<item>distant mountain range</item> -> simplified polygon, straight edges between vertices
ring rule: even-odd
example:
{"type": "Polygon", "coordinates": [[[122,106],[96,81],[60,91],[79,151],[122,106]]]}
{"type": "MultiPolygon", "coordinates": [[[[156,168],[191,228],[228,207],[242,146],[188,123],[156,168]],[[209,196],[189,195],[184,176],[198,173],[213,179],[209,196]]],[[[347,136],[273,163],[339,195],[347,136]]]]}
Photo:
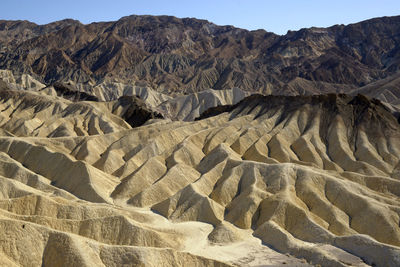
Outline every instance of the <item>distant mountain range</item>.
{"type": "MultiPolygon", "coordinates": [[[[191,18],[181,19],[169,16],[129,16],[113,22],[99,22],[85,25],[75,20],[64,20],[44,25],[39,25],[26,21],[0,21],[0,69],[8,69],[16,73],[25,73],[46,84],[50,84],[56,81],[68,81],[81,84],[87,87],[106,81],[143,84],[164,93],[185,93],[201,91],[209,88],[218,89],[229,89],[236,87],[249,91],[267,94],[283,94],[287,95],[341,92],[347,93],[364,86],[395,79],[400,66],[400,16],[377,18],[350,25],[337,25],[327,28],[312,28],[291,31],[282,36],[262,30],[250,31],[229,26],[218,26],[208,21],[191,18]]],[[[399,98],[398,89],[392,87],[390,93],[399,98]]]]}

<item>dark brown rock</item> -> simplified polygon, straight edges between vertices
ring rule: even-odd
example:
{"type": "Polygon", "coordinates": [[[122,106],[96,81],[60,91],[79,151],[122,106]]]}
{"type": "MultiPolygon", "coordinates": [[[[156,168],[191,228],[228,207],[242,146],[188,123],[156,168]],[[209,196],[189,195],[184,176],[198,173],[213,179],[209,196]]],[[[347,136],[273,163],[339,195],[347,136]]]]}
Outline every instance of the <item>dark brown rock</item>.
{"type": "Polygon", "coordinates": [[[53,87],[57,93],[57,95],[75,102],[78,101],[99,101],[99,99],[95,96],[88,94],[89,93],[79,91],[75,88],[72,85],[60,82],[56,82],[52,85],[53,87]]]}
{"type": "Polygon", "coordinates": [[[160,113],[153,111],[149,108],[146,105],[141,99],[135,96],[122,96],[115,102],[112,109],[112,113],[119,116],[125,120],[129,124],[133,127],[137,127],[142,125],[146,122],[151,119],[161,119],[164,117],[160,113]]]}
{"type": "Polygon", "coordinates": [[[320,88],[325,92],[347,92],[352,89],[374,82],[393,74],[400,69],[400,17],[383,17],[345,26],[339,25],[327,28],[313,28],[290,31],[285,35],[281,36],[261,30],[249,31],[231,26],[218,26],[205,20],[188,18],[180,19],[169,16],[128,16],[114,22],[104,22],[85,25],[73,20],[67,20],[45,25],[38,25],[25,21],[0,21],[0,68],[9,69],[21,73],[32,74],[46,84],[70,80],[80,83],[97,82],[107,79],[125,82],[140,81],[166,92],[192,92],[210,88],[223,89],[238,87],[248,91],[277,94],[312,94],[320,88]]]}

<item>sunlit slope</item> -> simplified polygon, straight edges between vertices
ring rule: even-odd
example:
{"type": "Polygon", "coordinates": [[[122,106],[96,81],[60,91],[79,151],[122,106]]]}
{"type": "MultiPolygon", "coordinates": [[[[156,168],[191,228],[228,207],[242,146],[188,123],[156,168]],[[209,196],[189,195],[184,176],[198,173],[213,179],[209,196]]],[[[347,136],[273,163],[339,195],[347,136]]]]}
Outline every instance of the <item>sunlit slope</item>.
{"type": "MultiPolygon", "coordinates": [[[[381,266],[398,266],[400,262],[400,181],[400,127],[395,117],[378,101],[368,99],[362,96],[330,95],[303,97],[286,97],[253,95],[233,106],[220,107],[203,114],[204,119],[191,122],[157,120],[137,128],[117,124],[105,108],[99,118],[108,118],[116,125],[108,132],[99,132],[93,135],[79,136],[73,133],[56,138],[44,133],[35,137],[4,136],[0,138],[0,198],[0,226],[8,235],[2,238],[1,252],[6,262],[25,265],[31,261],[38,265],[43,264],[56,265],[58,260],[65,260],[59,264],[102,265],[111,266],[122,264],[121,259],[132,265],[142,262],[150,266],[171,265],[223,266],[223,264],[255,264],[254,259],[243,259],[250,251],[232,248],[229,257],[220,251],[243,243],[267,255],[269,248],[324,266],[374,265],[381,266]],[[60,256],[55,249],[67,251],[60,256]],[[253,246],[255,240],[264,243],[253,246]]],[[[294,264],[307,264],[291,258],[285,261],[294,264]]],[[[86,112],[72,117],[85,121],[86,112]]],[[[10,134],[22,136],[9,128],[3,128],[10,134]]]]}

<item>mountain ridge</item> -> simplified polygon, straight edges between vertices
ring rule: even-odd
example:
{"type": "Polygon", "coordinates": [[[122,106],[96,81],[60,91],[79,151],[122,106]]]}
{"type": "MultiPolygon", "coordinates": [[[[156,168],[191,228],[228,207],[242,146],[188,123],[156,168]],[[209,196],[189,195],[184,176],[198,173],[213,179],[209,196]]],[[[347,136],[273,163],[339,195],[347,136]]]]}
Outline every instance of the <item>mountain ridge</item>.
{"type": "Polygon", "coordinates": [[[305,28],[298,31],[290,31],[285,35],[278,35],[262,30],[249,31],[231,26],[218,26],[208,21],[191,18],[180,19],[172,16],[125,16],[117,21],[85,24],[72,20],[61,21],[44,25],[37,25],[26,22],[0,22],[0,52],[1,68],[32,75],[40,81],[49,84],[56,81],[71,81],[92,86],[104,80],[113,80],[125,83],[132,82],[143,82],[159,91],[171,93],[185,93],[207,89],[229,89],[235,87],[254,92],[280,94],[310,94],[314,89],[308,82],[327,87],[326,91],[338,93],[348,93],[349,88],[354,89],[379,80],[395,73],[399,70],[400,54],[399,45],[400,17],[382,17],[347,25],[336,25],[326,28],[305,28]],[[290,86],[297,79],[302,79],[307,82],[297,83],[296,87],[290,86]],[[8,24],[15,25],[10,29],[5,29],[8,24]]]}

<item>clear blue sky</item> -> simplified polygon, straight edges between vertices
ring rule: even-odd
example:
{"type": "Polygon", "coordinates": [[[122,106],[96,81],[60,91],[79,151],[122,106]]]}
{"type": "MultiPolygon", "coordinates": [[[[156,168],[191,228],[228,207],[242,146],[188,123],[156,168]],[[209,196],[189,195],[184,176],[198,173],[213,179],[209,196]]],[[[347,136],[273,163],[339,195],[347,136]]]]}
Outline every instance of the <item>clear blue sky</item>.
{"type": "Polygon", "coordinates": [[[284,34],[289,30],[297,30],[301,28],[314,26],[325,27],[337,24],[348,24],[375,17],[400,15],[400,0],[283,0],[187,0],[99,0],[95,1],[89,0],[1,0],[0,19],[25,19],[39,24],[43,24],[66,18],[73,18],[85,23],[97,21],[105,21],[116,20],[123,16],[134,14],[141,15],[145,14],[156,15],[171,15],[179,17],[194,17],[208,20],[219,25],[230,25],[251,30],[260,28],[280,34],[284,34]]]}

